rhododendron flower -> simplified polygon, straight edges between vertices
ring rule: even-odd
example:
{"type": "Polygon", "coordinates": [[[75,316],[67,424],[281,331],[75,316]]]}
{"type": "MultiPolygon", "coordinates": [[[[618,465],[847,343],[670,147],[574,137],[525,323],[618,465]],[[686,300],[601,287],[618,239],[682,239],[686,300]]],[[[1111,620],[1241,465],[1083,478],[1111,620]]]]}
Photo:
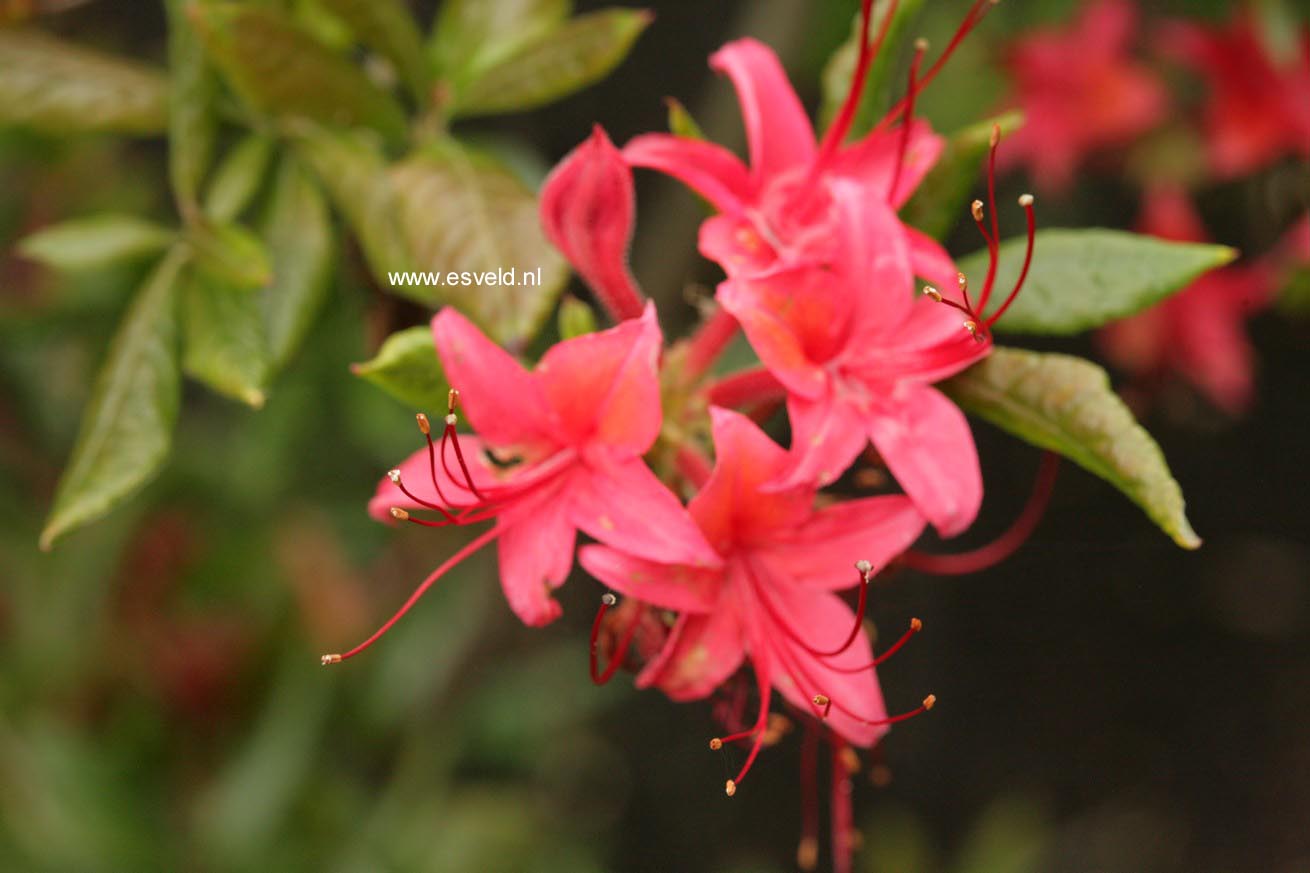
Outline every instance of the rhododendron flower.
{"type": "Polygon", "coordinates": [[[1006,162],[1027,164],[1037,184],[1052,191],[1066,189],[1072,181],[1074,172],[1093,151],[1128,143],[1162,122],[1169,98],[1153,71],[1131,59],[1130,52],[1137,28],[1138,12],[1131,0],[1100,0],[1085,6],[1077,20],[1066,27],[1037,30],[1017,40],[1007,50],[1005,63],[1013,81],[1014,101],[1023,111],[1026,120],[1006,151],[1006,162]]]}
{"type": "Polygon", "coordinates": [[[1295,36],[1290,56],[1280,61],[1260,36],[1252,13],[1238,13],[1225,27],[1211,27],[1181,20],[1162,27],[1158,39],[1162,52],[1192,68],[1206,81],[1210,90],[1204,109],[1205,142],[1211,167],[1221,178],[1248,174],[1288,154],[1310,155],[1310,29],[1303,24],[1295,36]]]}
{"type": "MultiPolygon", "coordinates": [[[[1184,290],[1149,310],[1101,329],[1097,339],[1110,361],[1140,377],[1172,371],[1192,383],[1218,407],[1230,413],[1240,413],[1250,405],[1254,388],[1254,355],[1244,331],[1244,321],[1254,311],[1267,306],[1275,276],[1268,263],[1229,267],[1203,275],[1184,290]]],[[[1147,190],[1139,230],[1165,239],[1200,242],[1208,240],[1204,227],[1185,191],[1163,185],[1147,190]]]]}
{"type": "Polygon", "coordinates": [[[872,664],[873,657],[861,620],[833,591],[852,586],[851,555],[882,565],[910,546],[925,523],[910,501],[899,495],[852,500],[815,510],[813,484],[772,492],[762,489],[790,463],[787,453],[741,414],[711,407],[716,463],[711,476],[689,505],[690,514],[723,562],[717,568],[634,552],[622,546],[583,546],[580,563],[591,575],[632,598],[681,613],[660,656],[648,663],[636,679],[639,687],[657,686],[677,701],[707,697],[749,659],[760,689],[759,715],[753,727],[739,738],[754,740],[751,755],[729,787],[730,794],[748,771],[763,740],[773,688],[799,710],[824,718],[832,730],[857,746],[870,747],[886,730],[889,722],[872,664]]]}

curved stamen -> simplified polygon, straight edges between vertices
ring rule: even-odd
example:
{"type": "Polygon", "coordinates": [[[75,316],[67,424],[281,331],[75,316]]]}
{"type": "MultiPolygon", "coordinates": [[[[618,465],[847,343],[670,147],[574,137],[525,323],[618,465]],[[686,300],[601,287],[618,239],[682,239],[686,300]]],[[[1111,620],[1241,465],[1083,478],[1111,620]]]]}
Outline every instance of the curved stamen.
{"type": "Polygon", "coordinates": [[[927,40],[919,39],[914,44],[914,54],[909,67],[905,117],[902,123],[901,134],[893,176],[887,194],[888,201],[893,203],[897,202],[896,194],[902,175],[909,144],[913,119],[915,97],[917,92],[916,81],[921,63],[928,47],[927,40]]]}
{"type": "Polygon", "coordinates": [[[1020,206],[1025,210],[1027,226],[1027,235],[1025,259],[1015,285],[1010,293],[995,313],[986,320],[988,327],[994,324],[1006,311],[1017,297],[1027,278],[1033,257],[1035,245],[1035,216],[1033,208],[1034,199],[1031,194],[1023,194],[1018,201],[1020,206]]]}
{"type": "Polygon", "coordinates": [[[899,723],[923,714],[935,707],[936,697],[932,693],[925,697],[920,706],[910,711],[897,715],[875,720],[856,719],[869,726],[881,726],[899,723]]]}
{"type": "Polygon", "coordinates": [[[605,593],[601,599],[601,603],[592,625],[590,640],[590,676],[595,685],[604,685],[609,681],[623,662],[643,615],[640,609],[635,609],[633,617],[625,629],[608,664],[603,672],[598,673],[598,651],[599,633],[602,621],[608,609],[616,604],[617,600],[612,593],[605,593]]]}
{"type": "Polygon", "coordinates": [[[446,519],[448,523],[456,524],[460,521],[444,507],[426,500],[411,492],[402,481],[402,475],[399,467],[389,471],[387,475],[391,482],[407,497],[425,508],[441,513],[446,519]]]}
{"type": "Polygon", "coordinates": [[[388,632],[418,601],[435,582],[451,569],[495,539],[501,532],[500,527],[493,527],[476,537],[439,566],[422,582],[416,588],[402,606],[376,631],[360,644],[344,653],[323,655],[320,662],[325,666],[338,663],[356,656],[367,649],[388,632]]]}
{"type": "Polygon", "coordinates": [[[814,175],[824,166],[843,142],[852,124],[868,78],[868,71],[873,59],[880,51],[897,8],[897,0],[891,0],[880,24],[879,31],[871,45],[869,40],[873,0],[861,0],[860,43],[856,65],[850,88],[836,117],[824,136],[817,159],[814,164],[814,175]]]}
{"type": "Polygon", "coordinates": [[[876,668],[889,659],[898,651],[916,634],[922,630],[922,622],[917,618],[912,618],[908,629],[888,650],[874,658],[870,663],[854,668],[831,666],[835,672],[853,674],[876,668]]]}
{"type": "MultiPolygon", "coordinates": [[[[1000,125],[994,123],[989,142],[987,180],[988,208],[990,213],[991,227],[991,238],[999,249],[1000,242],[998,213],[995,195],[996,159],[1001,137],[1000,125]]],[[[989,268],[988,279],[984,286],[979,306],[980,311],[985,308],[988,299],[993,289],[995,274],[994,262],[989,268]]]]}
{"type": "Polygon", "coordinates": [[[749,574],[755,583],[758,597],[773,621],[780,626],[791,640],[810,654],[820,658],[828,658],[837,656],[848,650],[860,633],[867,602],[867,591],[872,572],[872,564],[863,560],[856,563],[856,568],[860,575],[857,609],[852,629],[840,646],[830,650],[823,650],[816,648],[809,643],[793,628],[770,600],[765,585],[754,579],[754,573],[749,574]]]}

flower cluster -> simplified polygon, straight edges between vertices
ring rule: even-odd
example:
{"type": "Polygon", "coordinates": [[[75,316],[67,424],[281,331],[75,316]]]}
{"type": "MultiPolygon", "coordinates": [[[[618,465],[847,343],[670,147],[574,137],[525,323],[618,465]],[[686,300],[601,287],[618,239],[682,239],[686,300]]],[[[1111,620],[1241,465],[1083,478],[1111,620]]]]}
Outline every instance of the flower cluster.
{"type": "MultiPolygon", "coordinates": [[[[863,3],[860,53],[853,82],[837,119],[819,140],[773,51],[751,39],[729,43],[710,60],[736,87],[749,141],[749,164],[712,142],[663,134],[643,135],[618,149],[600,127],[556,167],[541,190],[543,229],[617,322],[615,327],[558,342],[529,371],[453,308],[431,320],[436,350],[454,391],[439,436],[426,416],[417,417],[426,444],[383,479],[369,507],[375,517],[434,527],[491,524],[430,575],[389,622],[354,649],[322,659],[336,664],[370,647],[443,573],[494,541],[506,600],[523,623],[545,625],[562,613],[553,595],[575,563],[626,599],[605,593],[591,633],[591,677],[606,682],[637,647],[637,686],[659,688],[676,701],[707,698],[751,667],[757,699],[753,717],[731,708],[711,749],[742,742],[749,751],[725,793],[734,795],[760,753],[782,730],[773,695],[834,748],[834,854],[843,868],[851,850],[849,780],[854,747],[872,748],[892,724],[932,708],[932,694],[903,715],[887,714],[875,670],[923,625],[916,618],[896,644],[876,658],[864,623],[871,577],[907,550],[930,523],[946,538],[967,529],[978,513],[984,489],[973,439],[963,412],[932,386],[989,355],[992,325],[1018,293],[1023,277],[1003,301],[991,306],[999,238],[996,220],[976,201],[972,212],[993,259],[975,297],[942,246],[901,220],[898,211],[940,156],[944,140],[913,115],[915,97],[991,4],[980,0],[935,66],[920,74],[926,46],[917,44],[905,98],[866,137],[846,142],[870,63],[886,33],[871,34],[871,2],[863,3]],[[716,210],[701,226],[699,250],[723,269],[716,309],[689,340],[666,349],[656,314],[626,266],[634,219],[633,168],[655,169],[684,182],[716,210]],[[864,457],[875,457],[905,492],[841,500],[820,493],[864,457]],[[741,327],[763,367],[714,379],[710,369],[741,327]],[[774,410],[786,406],[792,444],[785,450],[741,409],[774,410]],[[681,409],[663,408],[661,388],[678,385],[681,409]],[[655,454],[676,459],[662,479],[646,461],[655,454]],[[663,428],[664,421],[698,417],[702,427],[663,428]],[[458,432],[461,407],[477,435],[458,432]],[[838,594],[854,587],[855,609],[838,594]],[[916,294],[916,276],[935,284],[916,294]],[[579,531],[596,542],[577,549],[579,531]],[[692,496],[685,506],[671,485],[692,496]]],[[[1032,257],[1033,200],[1021,198],[1032,257]]],[[[813,859],[815,838],[808,823],[801,857],[813,859]]]]}

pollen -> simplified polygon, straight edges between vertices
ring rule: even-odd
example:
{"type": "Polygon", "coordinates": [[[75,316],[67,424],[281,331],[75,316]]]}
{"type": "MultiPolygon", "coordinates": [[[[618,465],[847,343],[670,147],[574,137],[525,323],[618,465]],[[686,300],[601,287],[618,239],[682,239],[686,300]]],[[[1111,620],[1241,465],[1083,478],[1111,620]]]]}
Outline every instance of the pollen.
{"type": "Polygon", "coordinates": [[[855,563],[855,567],[863,576],[867,576],[872,573],[873,567],[872,562],[862,559],[855,563]]]}
{"type": "Polygon", "coordinates": [[[934,694],[929,694],[923,701],[923,707],[925,711],[931,710],[935,706],[936,698],[934,694]]]}
{"type": "Polygon", "coordinates": [[[816,694],[812,699],[812,701],[815,706],[824,707],[830,703],[830,699],[826,695],[820,694],[816,694]]]}
{"type": "Polygon", "coordinates": [[[397,507],[390,507],[390,513],[393,518],[399,521],[405,521],[409,519],[409,513],[404,509],[397,507]]]}
{"type": "Polygon", "coordinates": [[[727,779],[725,785],[725,793],[729,798],[735,795],[737,786],[735,781],[731,779],[727,779]]]}
{"type": "Polygon", "coordinates": [[[392,469],[386,474],[392,483],[399,484],[401,480],[401,471],[398,469],[392,469]]]}
{"type": "Polygon", "coordinates": [[[722,749],[723,743],[721,739],[716,737],[709,740],[709,746],[710,750],[715,751],[722,749]]]}
{"type": "Polygon", "coordinates": [[[617,602],[616,596],[612,593],[608,592],[602,595],[601,600],[603,604],[609,607],[615,606],[617,602]]]}

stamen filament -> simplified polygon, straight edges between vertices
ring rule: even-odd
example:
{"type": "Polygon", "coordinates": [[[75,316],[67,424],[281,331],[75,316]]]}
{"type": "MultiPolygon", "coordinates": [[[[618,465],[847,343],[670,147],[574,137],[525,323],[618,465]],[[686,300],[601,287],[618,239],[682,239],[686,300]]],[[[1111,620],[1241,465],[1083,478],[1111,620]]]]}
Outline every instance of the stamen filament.
{"type": "Polygon", "coordinates": [[[908,630],[887,650],[874,658],[870,663],[857,667],[852,668],[835,666],[830,668],[836,672],[852,674],[875,668],[888,660],[898,651],[916,634],[922,629],[922,622],[917,618],[912,618],[908,630]]]}
{"type": "Polygon", "coordinates": [[[897,715],[875,720],[867,720],[859,719],[863,724],[871,726],[879,726],[895,724],[918,716],[930,710],[935,706],[936,700],[935,695],[929,694],[918,707],[913,710],[897,715]]]}
{"type": "Polygon", "coordinates": [[[887,200],[892,203],[898,202],[896,194],[902,176],[910,139],[916,93],[916,80],[923,58],[928,46],[926,40],[918,39],[914,46],[914,54],[909,67],[905,117],[902,123],[900,141],[892,180],[887,193],[887,200]]]}
{"type": "Polygon", "coordinates": [[[425,508],[441,513],[447,519],[448,523],[455,524],[459,521],[444,507],[426,500],[412,493],[405,485],[402,479],[401,472],[398,468],[388,472],[388,477],[406,497],[425,508]]]}
{"type": "Polygon", "coordinates": [[[874,57],[880,52],[898,4],[897,0],[891,0],[880,24],[879,31],[872,45],[868,42],[872,16],[873,0],[861,0],[860,45],[855,69],[850,88],[837,116],[825,134],[811,175],[816,175],[841,145],[850,129],[865,87],[870,65],[874,57]]]}
{"type": "Polygon", "coordinates": [[[601,604],[593,622],[590,640],[590,675],[593,683],[599,686],[607,683],[622,664],[642,618],[641,609],[636,609],[632,618],[625,629],[608,664],[602,673],[597,670],[599,632],[603,618],[609,608],[617,602],[613,594],[607,593],[601,597],[601,604]]]}
{"type": "Polygon", "coordinates": [[[994,324],[1006,311],[1017,297],[1025,282],[1032,262],[1035,245],[1035,216],[1033,208],[1033,197],[1029,193],[1019,197],[1019,203],[1025,211],[1027,226],[1027,237],[1025,259],[1015,285],[1010,293],[995,313],[986,320],[988,327],[994,324]]]}

